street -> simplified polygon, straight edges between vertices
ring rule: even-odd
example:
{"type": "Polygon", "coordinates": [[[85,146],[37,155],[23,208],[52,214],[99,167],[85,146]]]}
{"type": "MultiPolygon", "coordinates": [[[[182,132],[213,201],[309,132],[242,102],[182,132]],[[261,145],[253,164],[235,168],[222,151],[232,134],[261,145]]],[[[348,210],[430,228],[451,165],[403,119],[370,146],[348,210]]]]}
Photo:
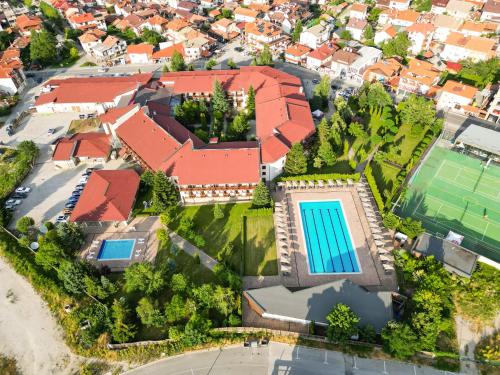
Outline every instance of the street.
{"type": "MultiPolygon", "coordinates": [[[[130,375],[174,375],[228,374],[249,375],[259,374],[266,375],[349,374],[372,375],[380,374],[415,375],[445,375],[445,372],[430,367],[420,366],[401,362],[354,358],[349,355],[338,352],[293,345],[271,342],[268,347],[247,348],[238,345],[220,349],[195,352],[164,359],[124,373],[130,375]]],[[[453,374],[447,371],[448,375],[453,374]]]]}

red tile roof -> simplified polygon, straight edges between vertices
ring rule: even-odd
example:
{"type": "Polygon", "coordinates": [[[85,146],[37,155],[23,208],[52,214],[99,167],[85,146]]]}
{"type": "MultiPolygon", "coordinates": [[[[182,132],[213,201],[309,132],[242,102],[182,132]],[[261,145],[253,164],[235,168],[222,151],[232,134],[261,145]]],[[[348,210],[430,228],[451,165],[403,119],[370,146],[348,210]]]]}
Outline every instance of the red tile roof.
{"type": "Polygon", "coordinates": [[[148,73],[145,74],[139,74],[123,77],[101,77],[79,78],[56,79],[48,81],[45,85],[53,88],[52,91],[41,94],[35,103],[36,106],[51,103],[100,103],[111,102],[117,97],[137,89],[150,81],[152,74],[148,73]]]}
{"type": "Polygon", "coordinates": [[[133,206],[139,185],[140,179],[137,173],[134,170],[128,169],[126,170],[97,170],[92,173],[84,189],[82,194],[71,215],[70,221],[75,222],[93,222],[102,221],[106,222],[121,221],[125,221],[128,219],[133,206]]]}
{"type": "Polygon", "coordinates": [[[133,45],[129,45],[127,48],[127,53],[130,54],[146,54],[150,57],[153,53],[153,46],[147,43],[141,43],[139,44],[133,45]]]}
{"type": "Polygon", "coordinates": [[[58,161],[69,160],[73,157],[98,158],[105,158],[109,156],[111,149],[111,143],[109,135],[104,133],[90,132],[88,133],[78,133],[70,137],[60,139],[57,144],[52,157],[53,161],[58,161]]]}

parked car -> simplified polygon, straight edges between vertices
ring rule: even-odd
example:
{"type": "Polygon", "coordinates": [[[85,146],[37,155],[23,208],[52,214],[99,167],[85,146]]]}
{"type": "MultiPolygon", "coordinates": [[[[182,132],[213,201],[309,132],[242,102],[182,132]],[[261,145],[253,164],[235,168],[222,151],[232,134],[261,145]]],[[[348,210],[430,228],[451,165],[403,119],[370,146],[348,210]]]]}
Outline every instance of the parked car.
{"type": "Polygon", "coordinates": [[[11,127],[10,125],[6,127],[6,131],[8,135],[8,136],[12,136],[14,133],[14,129],[13,131],[12,125],[11,127]]]}
{"type": "Polygon", "coordinates": [[[76,203],[79,199],[79,197],[73,196],[69,198],[68,201],[70,203],[76,203]]]}
{"type": "Polygon", "coordinates": [[[11,204],[9,205],[19,205],[23,202],[19,199],[8,199],[5,204],[7,205],[11,204]]]}
{"type": "Polygon", "coordinates": [[[69,216],[67,215],[61,215],[56,218],[56,223],[63,223],[68,221],[69,216]]]}
{"type": "Polygon", "coordinates": [[[91,114],[87,114],[86,118],[89,119],[97,117],[96,116],[96,114],[92,113],[91,114]]]}
{"type": "Polygon", "coordinates": [[[76,190],[74,191],[73,191],[71,196],[79,196],[81,195],[81,191],[80,190],[76,190]]]}
{"type": "Polygon", "coordinates": [[[85,185],[86,184],[81,183],[79,184],[75,187],[75,190],[82,191],[84,189],[85,185]]]}
{"type": "Polygon", "coordinates": [[[67,203],[65,206],[65,208],[73,209],[74,208],[76,204],[74,203],[67,203]]]}
{"type": "Polygon", "coordinates": [[[49,128],[47,133],[49,136],[54,134],[55,133],[55,129],[53,128],[49,128]]]}
{"type": "Polygon", "coordinates": [[[98,72],[101,73],[106,73],[109,69],[110,68],[102,67],[98,69],[98,72]]]}
{"type": "Polygon", "coordinates": [[[88,179],[88,176],[82,176],[80,180],[79,181],[80,186],[82,183],[83,185],[87,183],[88,179]]]}
{"type": "Polygon", "coordinates": [[[9,197],[12,199],[22,199],[26,198],[26,195],[22,193],[14,193],[9,197]]]}
{"type": "Polygon", "coordinates": [[[73,210],[72,208],[67,208],[63,210],[62,213],[62,214],[66,216],[67,215],[71,215],[71,214],[73,210]]]}
{"type": "Polygon", "coordinates": [[[31,190],[31,188],[27,187],[21,187],[23,186],[16,188],[15,192],[18,193],[26,194],[30,192],[31,190]]]}
{"type": "Polygon", "coordinates": [[[319,82],[319,80],[317,79],[313,79],[312,82],[314,84],[318,84],[319,82]]]}
{"type": "Polygon", "coordinates": [[[84,114],[80,114],[79,117],[79,119],[85,119],[86,117],[86,115],[84,114]]]}

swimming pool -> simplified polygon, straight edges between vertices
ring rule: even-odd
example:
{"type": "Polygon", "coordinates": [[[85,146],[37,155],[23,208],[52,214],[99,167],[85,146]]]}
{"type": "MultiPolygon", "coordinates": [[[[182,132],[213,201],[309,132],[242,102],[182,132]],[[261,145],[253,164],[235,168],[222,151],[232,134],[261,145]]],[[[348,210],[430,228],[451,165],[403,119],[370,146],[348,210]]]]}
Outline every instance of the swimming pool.
{"type": "Polygon", "coordinates": [[[98,256],[97,255],[97,260],[101,261],[108,260],[127,260],[131,259],[135,243],[135,239],[126,239],[122,240],[104,240],[101,245],[98,256]]]}
{"type": "Polygon", "coordinates": [[[310,274],[360,273],[360,269],[356,253],[341,202],[338,200],[330,201],[305,201],[299,202],[299,206],[305,244],[306,244],[308,264],[310,274]]]}

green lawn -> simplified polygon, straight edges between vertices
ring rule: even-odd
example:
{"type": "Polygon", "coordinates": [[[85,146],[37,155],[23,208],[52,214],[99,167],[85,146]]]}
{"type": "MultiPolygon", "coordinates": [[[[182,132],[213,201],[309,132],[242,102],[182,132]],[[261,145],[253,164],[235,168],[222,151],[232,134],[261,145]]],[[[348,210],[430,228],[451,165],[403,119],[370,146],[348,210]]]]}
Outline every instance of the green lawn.
{"type": "Polygon", "coordinates": [[[214,205],[192,206],[182,207],[176,219],[172,222],[170,226],[174,231],[178,229],[180,221],[185,217],[191,218],[195,226],[194,230],[204,238],[206,242],[206,246],[202,250],[213,257],[216,257],[226,244],[231,242],[234,246],[234,250],[229,263],[235,271],[240,272],[243,247],[242,240],[242,217],[245,211],[250,207],[250,203],[243,203],[235,204],[229,204],[221,205],[225,215],[223,219],[215,220],[213,214],[213,209],[214,205]]]}
{"type": "Polygon", "coordinates": [[[385,190],[391,191],[396,178],[400,171],[401,170],[385,162],[379,163],[373,161],[371,164],[374,178],[375,178],[378,188],[382,194],[385,190]]]}
{"type": "Polygon", "coordinates": [[[144,201],[150,202],[152,198],[152,189],[145,187],[141,185],[138,195],[136,199],[132,214],[134,216],[150,216],[154,214],[152,207],[144,208],[144,201]]]}
{"type": "Polygon", "coordinates": [[[407,164],[412,156],[414,150],[424,137],[426,130],[416,137],[411,135],[411,125],[405,124],[400,127],[398,132],[396,135],[394,142],[396,144],[401,143],[401,152],[399,160],[395,160],[398,164],[403,165],[407,164]]]}
{"type": "Polygon", "coordinates": [[[264,276],[277,275],[278,271],[277,262],[277,255],[274,230],[273,215],[267,216],[246,217],[245,261],[245,275],[254,276],[264,276]]]}

